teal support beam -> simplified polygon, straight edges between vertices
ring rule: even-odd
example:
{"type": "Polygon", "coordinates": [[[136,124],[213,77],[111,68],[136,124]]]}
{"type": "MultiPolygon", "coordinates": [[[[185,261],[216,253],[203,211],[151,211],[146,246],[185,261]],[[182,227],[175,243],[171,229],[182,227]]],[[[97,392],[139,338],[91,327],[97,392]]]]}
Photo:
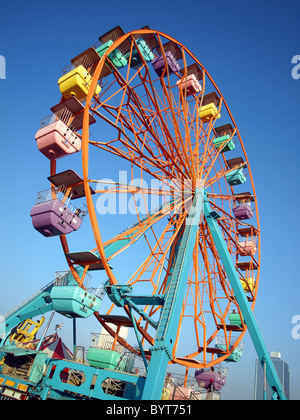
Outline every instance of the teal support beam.
{"type": "Polygon", "coordinates": [[[113,401],[140,400],[144,388],[145,378],[128,373],[118,371],[102,369],[83,364],[79,364],[73,361],[53,359],[47,359],[47,364],[48,368],[41,382],[32,392],[33,396],[38,394],[42,399],[52,398],[64,400],[70,399],[79,400],[91,399],[94,400],[108,400],[113,401]],[[103,384],[107,381],[107,377],[127,384],[123,396],[113,395],[105,392],[103,384]],[[75,386],[62,380],[61,373],[65,369],[79,371],[83,374],[84,380],[75,386]]]}
{"type": "Polygon", "coordinates": [[[192,207],[186,221],[186,225],[179,245],[174,268],[169,283],[169,287],[165,299],[161,314],[153,347],[150,348],[151,352],[151,358],[142,398],[144,400],[160,400],[164,383],[167,367],[170,360],[172,360],[172,353],[180,320],[180,316],[186,288],[189,273],[191,268],[197,232],[203,215],[203,189],[196,188],[192,207]]]}
{"type": "Polygon", "coordinates": [[[6,317],[0,324],[0,339],[2,336],[3,339],[9,335],[13,328],[20,324],[19,323],[24,321],[27,319],[42,315],[54,309],[50,297],[50,292],[53,286],[53,281],[51,284],[42,289],[35,295],[6,316],[6,317]]]}
{"type": "MultiPolygon", "coordinates": [[[[104,247],[106,259],[109,257],[120,250],[125,246],[130,244],[131,245],[137,242],[139,238],[143,236],[147,230],[151,228],[152,224],[159,219],[165,210],[165,208],[172,204],[174,200],[172,200],[166,204],[160,206],[156,209],[140,220],[136,222],[127,228],[124,232],[130,229],[132,230],[130,234],[118,241],[112,243],[104,247]],[[137,236],[133,239],[134,235],[139,231],[141,224],[145,221],[149,220],[149,217],[153,217],[153,221],[151,225],[149,224],[147,228],[144,230],[137,236]]],[[[95,250],[95,254],[99,256],[99,252],[95,250]]]]}
{"type": "MultiPolygon", "coordinates": [[[[121,239],[117,241],[107,245],[104,247],[105,257],[108,258],[122,249],[126,245],[130,246],[137,242],[145,233],[149,229],[151,228],[152,224],[156,222],[161,216],[167,207],[173,203],[173,200],[169,200],[171,201],[166,204],[160,206],[143,218],[129,226],[126,230],[120,233],[126,232],[131,228],[131,233],[121,239]],[[149,217],[153,217],[151,224],[148,224],[146,228],[137,235],[135,235],[139,232],[141,224],[145,221],[149,220],[149,217]]],[[[79,265],[76,269],[79,277],[81,277],[85,269],[79,265]]],[[[93,253],[100,258],[100,255],[98,249],[93,253]]]]}
{"type": "MultiPolygon", "coordinates": [[[[4,320],[5,321],[0,322],[0,340],[6,338],[10,333],[12,329],[16,327],[19,323],[36,316],[42,315],[53,310],[52,300],[50,298],[50,294],[55,281],[52,282],[39,291],[29,299],[9,313],[4,320]]],[[[140,222],[142,222],[148,218],[146,215],[141,221],[135,223],[127,228],[127,231],[130,227],[132,230],[131,234],[121,240],[114,243],[110,244],[105,247],[105,254],[107,258],[120,250],[126,245],[130,245],[136,242],[144,233],[144,231],[142,232],[133,239],[134,236],[138,231],[140,227],[140,222]]],[[[173,202],[171,200],[168,204],[164,204],[160,206],[151,213],[150,216],[155,216],[154,221],[160,217],[165,208],[173,202]]],[[[83,267],[77,265],[76,270],[79,276],[81,277],[84,271],[83,267]]],[[[69,282],[74,282],[73,276],[70,274],[69,282]]],[[[98,250],[94,253],[99,256],[98,250]]]]}
{"type": "Polygon", "coordinates": [[[273,396],[281,400],[286,400],[280,381],[260,331],[256,320],[249,304],[241,283],[236,269],[223,237],[217,221],[217,215],[211,208],[205,192],[204,205],[204,216],[207,222],[208,226],[216,247],[221,259],[234,293],[237,302],[239,306],[260,361],[263,367],[265,366],[266,377],[270,386],[273,391],[273,396]]]}
{"type": "Polygon", "coordinates": [[[148,365],[146,357],[144,351],[141,339],[140,338],[134,315],[133,314],[132,309],[129,305],[129,310],[131,321],[132,321],[138,343],[142,357],[146,372],[147,372],[148,368],[148,365]]]}

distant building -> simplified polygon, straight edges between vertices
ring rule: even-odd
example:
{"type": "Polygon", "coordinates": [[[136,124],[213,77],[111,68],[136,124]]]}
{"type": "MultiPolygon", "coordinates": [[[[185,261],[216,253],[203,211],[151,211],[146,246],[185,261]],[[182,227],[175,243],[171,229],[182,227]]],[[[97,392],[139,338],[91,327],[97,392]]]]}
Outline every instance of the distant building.
{"type": "MultiPolygon", "coordinates": [[[[282,360],[280,352],[271,352],[271,358],[281,383],[287,399],[289,400],[290,396],[290,375],[289,366],[286,362],[282,360]]],[[[254,400],[264,400],[264,373],[263,368],[258,358],[256,359],[255,372],[254,395],[254,400]]],[[[266,384],[266,399],[271,401],[272,396],[272,392],[269,386],[268,381],[266,384]]]]}

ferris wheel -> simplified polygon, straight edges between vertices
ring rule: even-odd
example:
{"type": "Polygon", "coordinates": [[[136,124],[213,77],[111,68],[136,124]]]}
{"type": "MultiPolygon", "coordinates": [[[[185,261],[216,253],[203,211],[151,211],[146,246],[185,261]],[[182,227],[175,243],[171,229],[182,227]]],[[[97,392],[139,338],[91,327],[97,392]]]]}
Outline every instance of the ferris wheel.
{"type": "MultiPolygon", "coordinates": [[[[88,274],[97,270],[105,270],[107,277],[105,288],[110,304],[105,315],[97,306],[92,311],[100,323],[120,344],[131,351],[137,351],[158,370],[163,362],[181,365],[186,368],[207,369],[226,361],[236,361],[242,356],[242,340],[250,324],[240,301],[252,312],[257,298],[260,268],[260,227],[255,188],[250,166],[240,133],[224,97],[205,67],[183,44],[163,33],[146,28],[126,33],[119,26],[100,37],[100,44],[86,50],[71,61],[72,67],[65,72],[58,82],[62,97],[60,103],[52,108],[51,120],[40,129],[36,137],[39,149],[50,161],[51,196],[54,202],[59,197],[65,208],[60,208],[61,220],[54,222],[32,212],[34,227],[45,236],[60,236],[63,251],[75,281],[83,288],[88,274]],[[109,326],[113,319],[126,319],[132,322],[138,342],[138,349],[109,326]],[[76,233],[83,223],[91,225],[90,251],[79,251],[80,243],[75,247],[76,233]],[[114,203],[122,204],[123,213],[130,213],[128,228],[123,226],[121,233],[114,233],[114,227],[120,218],[114,203]],[[102,196],[113,205],[104,217],[99,206],[102,196]],[[116,179],[108,182],[104,168],[113,168],[116,179]],[[81,154],[80,165],[76,171],[72,168],[72,160],[81,154]],[[70,206],[70,200],[82,200],[82,206],[70,206]],[[118,169],[126,173],[126,181],[119,179],[118,169]],[[239,284],[233,288],[231,270],[239,284]],[[113,235],[108,237],[107,226],[112,226],[113,235]]],[[[47,201],[42,193],[41,201],[47,201]]]]}

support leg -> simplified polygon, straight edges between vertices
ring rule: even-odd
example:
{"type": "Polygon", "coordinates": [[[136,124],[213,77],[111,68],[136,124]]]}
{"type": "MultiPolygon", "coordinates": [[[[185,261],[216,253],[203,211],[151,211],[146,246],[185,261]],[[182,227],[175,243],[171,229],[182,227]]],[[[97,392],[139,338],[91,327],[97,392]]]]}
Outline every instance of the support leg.
{"type": "Polygon", "coordinates": [[[191,267],[198,228],[203,216],[203,189],[196,188],[195,195],[191,211],[187,219],[185,229],[177,253],[173,271],[170,279],[168,291],[165,300],[157,330],[154,346],[151,349],[151,358],[142,399],[147,400],[159,400],[161,397],[168,362],[172,359],[172,351],[176,340],[176,336],[179,324],[181,311],[188,277],[191,267]]]}
{"type": "Polygon", "coordinates": [[[219,254],[233,290],[236,299],[241,311],[260,361],[263,367],[265,362],[266,377],[271,388],[276,395],[277,399],[286,400],[283,389],[272,361],[263,339],[256,320],[249,304],[230,254],[227,247],[215,217],[215,215],[211,210],[207,197],[204,198],[204,215],[218,252],[219,254]]]}

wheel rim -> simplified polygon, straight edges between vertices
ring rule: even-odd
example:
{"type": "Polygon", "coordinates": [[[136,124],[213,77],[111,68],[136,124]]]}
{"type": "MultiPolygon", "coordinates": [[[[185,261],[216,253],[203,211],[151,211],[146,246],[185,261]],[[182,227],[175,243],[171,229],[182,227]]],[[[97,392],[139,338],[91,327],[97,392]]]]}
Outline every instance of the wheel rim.
{"type": "MultiPolygon", "coordinates": [[[[224,177],[228,170],[225,157],[213,147],[212,141],[216,136],[215,128],[218,124],[213,119],[208,123],[201,123],[197,111],[201,106],[204,94],[215,90],[221,100],[222,111],[235,130],[240,153],[248,167],[248,189],[254,200],[256,228],[252,231],[257,249],[256,255],[246,255],[250,265],[246,271],[239,269],[241,278],[254,278],[254,267],[256,267],[256,287],[248,296],[254,309],[258,289],[260,258],[260,243],[259,220],[253,179],[241,137],[225,100],[206,69],[181,43],[158,31],[142,30],[131,32],[116,40],[103,56],[95,70],[85,105],[82,142],[82,163],[83,177],[89,214],[97,249],[111,284],[121,284],[125,282],[115,276],[110,266],[111,258],[105,259],[105,246],[123,238],[135,229],[128,230],[108,241],[102,241],[99,225],[99,220],[90,188],[94,180],[91,176],[90,157],[98,148],[122,158],[129,163],[132,181],[138,171],[145,183],[153,178],[166,187],[167,191],[159,194],[167,200],[169,189],[174,200],[163,208],[165,214],[147,209],[147,216],[144,221],[137,214],[140,224],[135,236],[146,238],[150,252],[126,283],[142,289],[146,282],[146,272],[151,272],[147,282],[151,294],[166,292],[169,272],[172,265],[171,251],[185,222],[197,180],[202,179],[213,209],[218,213],[220,226],[229,249],[236,263],[243,262],[246,257],[240,255],[238,245],[239,229],[252,225],[234,218],[232,209],[236,203],[236,189],[226,183],[224,177]],[[124,42],[130,40],[131,48],[130,61],[138,35],[155,36],[161,51],[164,42],[173,41],[181,52],[183,77],[189,64],[197,64],[203,75],[203,92],[190,98],[176,86],[178,75],[152,79],[148,77],[153,71],[150,63],[134,70],[127,68],[120,77],[121,72],[114,73],[112,85],[103,90],[95,101],[93,93],[110,54],[124,42]],[[118,138],[108,143],[91,140],[89,136],[89,112],[113,127],[117,127],[118,138]],[[182,188],[185,192],[184,200],[180,199],[182,188]],[[118,106],[114,104],[118,97],[122,98],[118,106]],[[151,230],[152,239],[147,238],[151,230]],[[138,93],[144,90],[144,97],[138,93]]],[[[228,280],[204,219],[200,225],[194,251],[194,258],[173,353],[173,362],[189,367],[208,367],[224,361],[239,346],[246,331],[245,324],[239,330],[228,328],[228,313],[232,305],[239,311],[228,280]],[[216,354],[213,342],[218,335],[223,335],[226,343],[226,349],[221,357],[216,354]],[[187,348],[180,333],[187,331],[193,338],[193,346],[187,348]]],[[[155,330],[138,316],[136,320],[145,346],[154,344],[155,330]]],[[[159,316],[159,307],[145,308],[150,317],[156,320],[159,316]]],[[[123,190],[137,196],[132,187],[118,186],[115,191],[121,195],[123,190]]],[[[63,252],[69,252],[66,238],[62,237],[63,252]]],[[[100,315],[95,315],[105,328],[110,329],[100,315]]],[[[144,197],[149,194],[148,188],[138,190],[144,197]]],[[[131,345],[120,339],[126,347],[132,349],[131,345]]],[[[113,305],[108,312],[113,313],[113,305]]],[[[56,170],[52,166],[51,173],[56,170]]]]}

